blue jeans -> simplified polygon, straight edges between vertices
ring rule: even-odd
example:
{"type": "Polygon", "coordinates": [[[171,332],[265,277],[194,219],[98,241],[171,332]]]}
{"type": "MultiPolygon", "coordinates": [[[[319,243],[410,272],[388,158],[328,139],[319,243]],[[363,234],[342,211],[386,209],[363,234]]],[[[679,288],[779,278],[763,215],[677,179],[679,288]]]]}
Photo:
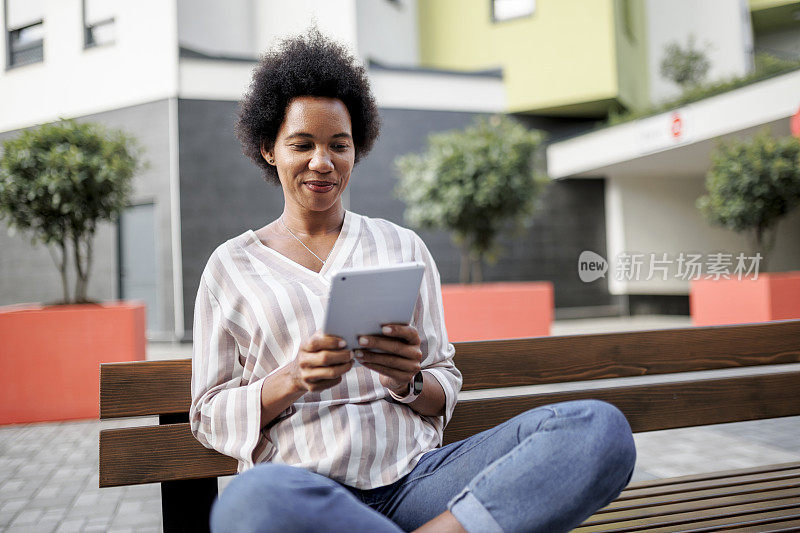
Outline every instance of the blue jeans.
{"type": "Polygon", "coordinates": [[[368,490],[353,488],[298,467],[268,463],[258,465],[235,478],[212,507],[211,528],[214,533],[243,532],[388,532],[411,531],[448,509],[469,533],[553,531],[568,531],[612,501],[627,485],[634,467],[636,452],[630,428],[623,414],[610,404],[593,400],[554,404],[529,410],[495,427],[460,441],[426,452],[411,472],[390,485],[368,490]]]}

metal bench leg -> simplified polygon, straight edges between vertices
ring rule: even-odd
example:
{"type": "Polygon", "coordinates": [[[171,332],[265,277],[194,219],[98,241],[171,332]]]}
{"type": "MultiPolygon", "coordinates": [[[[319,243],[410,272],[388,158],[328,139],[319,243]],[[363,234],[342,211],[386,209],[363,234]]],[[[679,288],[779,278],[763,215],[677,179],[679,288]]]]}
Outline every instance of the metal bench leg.
{"type": "Polygon", "coordinates": [[[164,533],[209,533],[209,518],[212,504],[218,493],[217,478],[196,479],[161,482],[161,491],[163,526],[164,533]]]}

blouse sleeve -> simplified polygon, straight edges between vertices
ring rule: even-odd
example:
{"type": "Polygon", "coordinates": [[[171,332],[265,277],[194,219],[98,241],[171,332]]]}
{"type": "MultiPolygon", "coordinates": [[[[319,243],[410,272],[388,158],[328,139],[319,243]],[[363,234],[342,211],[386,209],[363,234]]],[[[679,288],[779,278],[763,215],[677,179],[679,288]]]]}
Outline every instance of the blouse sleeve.
{"type": "Polygon", "coordinates": [[[441,291],[440,275],[433,259],[425,244],[418,236],[414,235],[415,249],[415,259],[425,264],[425,270],[421,287],[420,296],[415,309],[412,323],[418,330],[421,340],[421,348],[423,355],[422,368],[424,373],[435,378],[443,388],[446,400],[444,417],[430,417],[440,435],[452,416],[462,384],[462,376],[454,363],[455,347],[449,342],[445,325],[441,291]]]}
{"type": "Polygon", "coordinates": [[[190,424],[193,435],[206,447],[240,460],[240,471],[253,466],[253,452],[260,437],[261,403],[261,389],[266,377],[249,383],[243,383],[242,376],[244,370],[240,361],[238,345],[232,335],[219,300],[210,289],[204,275],[199,286],[194,310],[190,424]]]}

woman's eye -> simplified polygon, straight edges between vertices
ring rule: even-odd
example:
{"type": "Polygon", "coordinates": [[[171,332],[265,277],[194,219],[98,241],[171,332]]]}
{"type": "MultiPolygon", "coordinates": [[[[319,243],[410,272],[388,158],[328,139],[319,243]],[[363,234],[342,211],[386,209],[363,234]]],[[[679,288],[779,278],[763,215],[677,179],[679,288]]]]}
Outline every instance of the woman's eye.
{"type": "Polygon", "coordinates": [[[345,144],[335,144],[333,147],[334,149],[339,150],[345,150],[349,148],[349,145],[345,144]]]}
{"type": "Polygon", "coordinates": [[[291,148],[297,150],[307,150],[312,148],[312,145],[305,143],[307,144],[293,144],[292,143],[291,148]]]}

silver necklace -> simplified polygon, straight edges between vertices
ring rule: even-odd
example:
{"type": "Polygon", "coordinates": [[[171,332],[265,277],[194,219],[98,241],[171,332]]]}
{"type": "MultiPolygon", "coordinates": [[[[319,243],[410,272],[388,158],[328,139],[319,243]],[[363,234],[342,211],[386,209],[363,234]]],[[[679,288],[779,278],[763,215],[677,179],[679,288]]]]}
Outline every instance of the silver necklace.
{"type": "Polygon", "coordinates": [[[281,216],[280,220],[283,225],[290,234],[307,250],[317,259],[323,264],[324,266],[330,255],[330,251],[324,260],[315,253],[298,237],[294,233],[285,223],[285,222],[281,216]]]}

